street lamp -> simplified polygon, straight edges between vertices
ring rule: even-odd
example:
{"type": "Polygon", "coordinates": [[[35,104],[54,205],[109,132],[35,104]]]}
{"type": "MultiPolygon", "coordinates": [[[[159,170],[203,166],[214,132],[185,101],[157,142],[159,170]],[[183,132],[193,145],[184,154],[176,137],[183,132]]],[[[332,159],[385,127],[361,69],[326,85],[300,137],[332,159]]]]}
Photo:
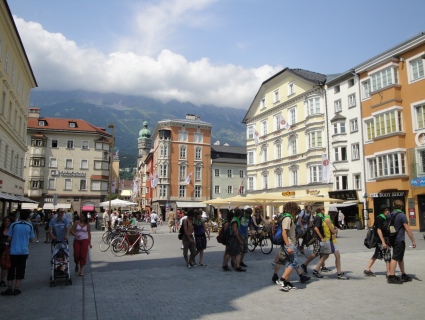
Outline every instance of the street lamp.
{"type": "Polygon", "coordinates": [[[365,225],[365,229],[368,229],[368,217],[369,213],[368,202],[368,198],[369,196],[366,192],[365,194],[364,192],[363,197],[365,201],[365,207],[363,211],[364,211],[364,217],[365,225]]]}
{"type": "Polygon", "coordinates": [[[115,125],[111,123],[108,126],[108,128],[112,129],[112,137],[111,146],[110,157],[109,162],[110,160],[109,173],[109,215],[111,215],[111,211],[112,183],[112,177],[113,165],[113,161],[114,153],[113,155],[114,150],[115,130],[115,125]]]}

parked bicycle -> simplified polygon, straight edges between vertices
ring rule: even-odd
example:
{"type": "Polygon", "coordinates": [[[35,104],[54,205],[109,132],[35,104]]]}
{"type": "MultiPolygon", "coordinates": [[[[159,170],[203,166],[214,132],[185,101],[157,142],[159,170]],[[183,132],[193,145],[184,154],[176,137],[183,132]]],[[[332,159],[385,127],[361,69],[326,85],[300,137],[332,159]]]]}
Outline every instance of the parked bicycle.
{"type": "Polygon", "coordinates": [[[122,256],[130,251],[138,244],[140,249],[145,252],[150,253],[148,251],[153,247],[154,241],[153,237],[148,233],[139,232],[132,230],[124,229],[121,235],[117,236],[111,241],[110,248],[114,255],[118,256],[122,256]],[[138,235],[137,239],[134,242],[129,239],[129,234],[138,235]]]}
{"type": "Polygon", "coordinates": [[[248,249],[251,253],[255,250],[257,246],[260,246],[261,250],[264,254],[269,254],[273,251],[273,246],[271,228],[267,226],[264,226],[260,234],[258,234],[254,232],[249,236],[248,241],[248,249]]]}

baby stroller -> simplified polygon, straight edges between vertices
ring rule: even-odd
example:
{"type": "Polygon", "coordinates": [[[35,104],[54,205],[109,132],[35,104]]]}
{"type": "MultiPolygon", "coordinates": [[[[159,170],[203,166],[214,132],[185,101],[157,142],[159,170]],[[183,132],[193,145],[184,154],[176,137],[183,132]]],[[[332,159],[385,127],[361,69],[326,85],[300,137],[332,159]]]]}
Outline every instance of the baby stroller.
{"type": "Polygon", "coordinates": [[[62,278],[66,279],[66,285],[72,285],[72,281],[70,273],[69,258],[69,249],[67,241],[53,241],[51,244],[51,270],[50,283],[50,287],[55,287],[55,279],[62,278]]]}

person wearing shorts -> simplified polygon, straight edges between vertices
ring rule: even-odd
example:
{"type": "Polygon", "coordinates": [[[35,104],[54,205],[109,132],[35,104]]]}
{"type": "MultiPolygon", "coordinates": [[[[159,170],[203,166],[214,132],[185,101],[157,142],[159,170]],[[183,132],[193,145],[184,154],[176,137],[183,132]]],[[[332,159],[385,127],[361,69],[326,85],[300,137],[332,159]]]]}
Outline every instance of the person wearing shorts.
{"type": "Polygon", "coordinates": [[[8,279],[8,287],[5,291],[1,292],[1,295],[19,295],[21,292],[20,288],[21,282],[25,277],[26,263],[29,253],[29,242],[35,239],[34,230],[30,222],[30,211],[23,211],[20,215],[21,220],[17,222],[12,223],[8,232],[10,247],[10,254],[11,266],[8,272],[7,281],[8,279]],[[15,280],[15,285],[13,289],[13,283],[15,280]]]}

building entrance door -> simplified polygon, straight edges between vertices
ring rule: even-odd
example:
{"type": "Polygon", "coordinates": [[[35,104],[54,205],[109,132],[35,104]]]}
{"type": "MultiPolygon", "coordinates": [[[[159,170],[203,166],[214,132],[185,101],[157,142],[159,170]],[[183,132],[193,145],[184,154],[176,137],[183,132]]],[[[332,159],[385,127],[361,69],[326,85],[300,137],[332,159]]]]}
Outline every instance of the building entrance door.
{"type": "Polygon", "coordinates": [[[418,207],[419,223],[419,227],[421,232],[425,231],[425,195],[418,195],[418,207]]]}

